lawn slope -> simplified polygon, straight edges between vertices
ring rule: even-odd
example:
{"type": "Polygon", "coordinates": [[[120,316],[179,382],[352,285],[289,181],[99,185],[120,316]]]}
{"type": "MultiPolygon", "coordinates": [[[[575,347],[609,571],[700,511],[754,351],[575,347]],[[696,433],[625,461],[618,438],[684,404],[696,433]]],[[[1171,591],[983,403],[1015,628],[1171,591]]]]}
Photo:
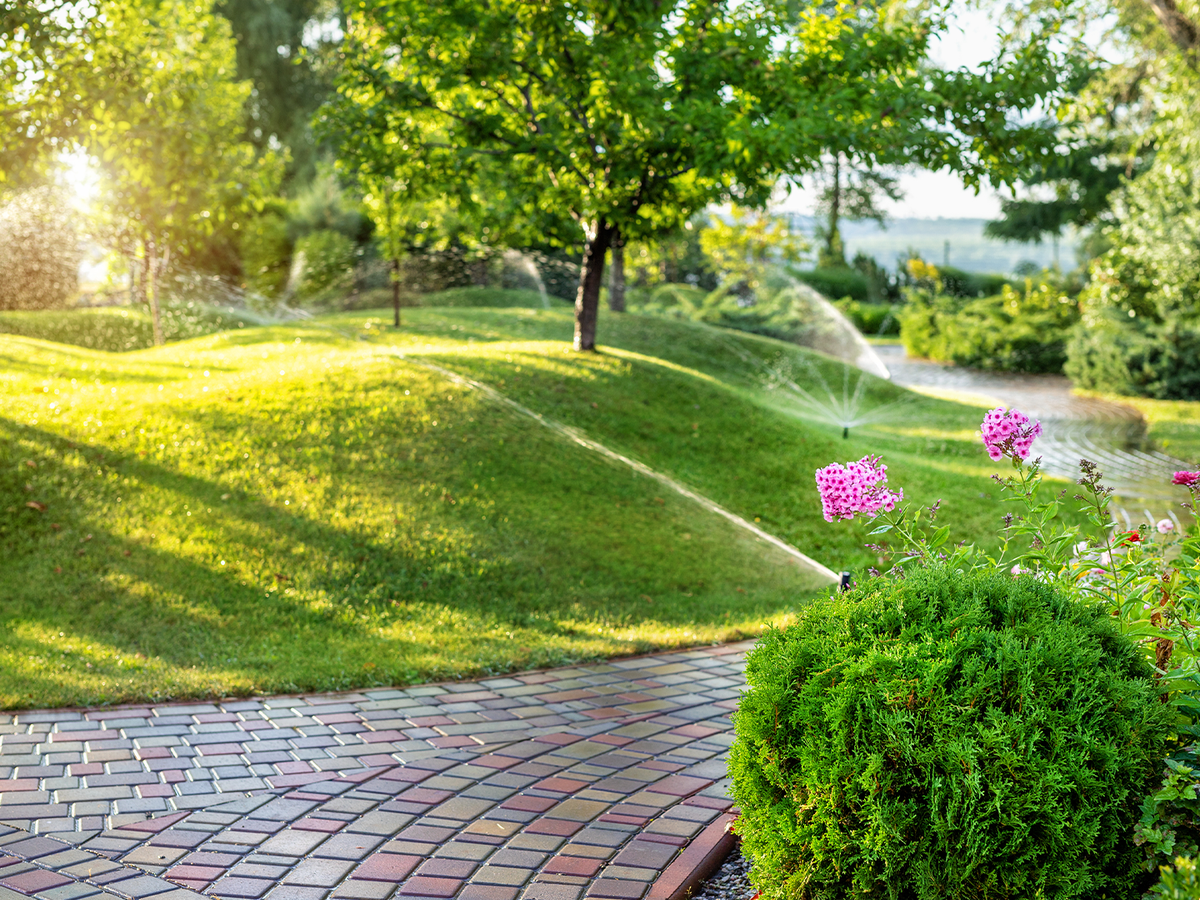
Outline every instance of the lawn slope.
{"type": "Polygon", "coordinates": [[[508,397],[685,482],[834,568],[869,565],[862,526],[821,521],[811,474],[817,465],[885,451],[895,481],[920,500],[948,499],[963,539],[985,534],[999,511],[978,499],[990,491],[989,464],[976,443],[977,412],[870,381],[867,405],[895,404],[891,421],[854,430],[849,440],[769,384],[769,370],[840,386],[842,367],[781,343],[696,325],[630,316],[605,319],[605,351],[594,355],[570,352],[571,314],[555,309],[405,309],[405,327],[394,333],[383,314],[348,314],[285,327],[245,328],[153,350],[117,354],[0,335],[0,706],[19,707],[360,687],[489,673],[742,636],[782,620],[821,586],[785,555],[654,482],[580,447],[426,366],[432,363],[489,384],[508,397]]]}

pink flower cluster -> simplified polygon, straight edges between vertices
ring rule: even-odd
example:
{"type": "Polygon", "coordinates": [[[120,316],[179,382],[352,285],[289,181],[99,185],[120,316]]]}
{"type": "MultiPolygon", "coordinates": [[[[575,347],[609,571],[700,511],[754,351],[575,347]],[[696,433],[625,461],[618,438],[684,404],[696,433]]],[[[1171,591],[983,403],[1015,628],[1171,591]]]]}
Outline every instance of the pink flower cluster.
{"type": "Polygon", "coordinates": [[[981,430],[983,442],[991,459],[997,462],[1006,455],[1016,459],[1024,460],[1028,457],[1033,442],[1041,433],[1042,429],[1040,423],[1032,420],[1019,410],[998,407],[986,413],[981,426],[981,430]]]}
{"type": "Polygon", "coordinates": [[[1181,485],[1190,487],[1200,483],[1200,472],[1182,471],[1176,471],[1173,476],[1172,483],[1176,485],[1181,485]]]}
{"type": "Polygon", "coordinates": [[[880,457],[867,456],[856,462],[849,462],[844,465],[835,463],[817,470],[815,476],[821,499],[824,517],[827,522],[833,522],[838,519],[852,519],[857,514],[864,514],[868,519],[877,516],[881,510],[892,511],[898,501],[903,500],[903,491],[890,491],[887,486],[886,465],[880,464],[880,457]]]}

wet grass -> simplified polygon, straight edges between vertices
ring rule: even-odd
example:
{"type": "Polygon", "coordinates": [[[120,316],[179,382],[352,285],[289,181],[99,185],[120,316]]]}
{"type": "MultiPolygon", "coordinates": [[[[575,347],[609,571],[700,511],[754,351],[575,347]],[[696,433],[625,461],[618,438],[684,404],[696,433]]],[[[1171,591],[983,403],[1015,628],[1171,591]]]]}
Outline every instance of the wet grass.
{"type": "Polygon", "coordinates": [[[571,353],[569,311],[506,309],[409,309],[403,330],[392,332],[386,313],[342,315],[288,327],[246,328],[159,349],[119,355],[0,335],[0,706],[21,707],[363,687],[492,673],[747,636],[786,618],[821,586],[783,554],[651,481],[597,456],[428,368],[429,362],[490,384],[505,395],[681,480],[836,569],[868,565],[863,526],[822,521],[811,474],[818,465],[883,451],[895,483],[925,503],[943,497],[960,539],[987,539],[1001,510],[980,498],[991,493],[990,464],[976,442],[977,410],[910,394],[873,378],[866,383],[866,406],[889,404],[890,420],[842,434],[767,382],[770,369],[789,371],[798,383],[840,385],[842,366],[777,342],[681,322],[606,316],[599,355],[571,353]]]}

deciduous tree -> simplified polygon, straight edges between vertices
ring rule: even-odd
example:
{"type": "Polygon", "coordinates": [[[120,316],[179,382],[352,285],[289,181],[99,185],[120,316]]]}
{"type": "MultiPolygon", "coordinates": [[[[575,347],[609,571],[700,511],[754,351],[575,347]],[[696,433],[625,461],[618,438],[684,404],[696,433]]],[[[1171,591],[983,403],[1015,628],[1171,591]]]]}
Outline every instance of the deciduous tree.
{"type": "Polygon", "coordinates": [[[241,140],[243,110],[251,85],[235,79],[234,46],[227,23],[199,5],[181,0],[106,3],[94,26],[93,66],[102,79],[104,103],[98,103],[79,142],[100,162],[104,177],[104,214],[114,235],[124,235],[132,244],[143,268],[142,279],[154,319],[156,343],[161,343],[158,278],[173,254],[187,253],[240,211],[252,196],[272,192],[280,172],[277,158],[257,156],[252,145],[241,140]]]}
{"type": "Polygon", "coordinates": [[[977,74],[931,72],[922,65],[928,40],[941,26],[937,9],[918,14],[902,0],[865,4],[797,3],[791,0],[461,0],[357,0],[349,4],[340,100],[324,114],[328,120],[354,118],[373,138],[342,141],[342,153],[354,168],[361,156],[386,143],[397,178],[422,180],[453,196],[487,196],[482,212],[492,230],[536,227],[561,246],[583,244],[583,262],[576,300],[575,347],[593,350],[605,255],[617,234],[634,241],[669,231],[714,200],[764,203],[778,174],[810,171],[828,149],[852,146],[870,162],[903,160],[957,168],[976,181],[984,172],[1004,176],[1025,133],[1012,127],[1012,113],[1053,92],[1057,83],[1048,37],[1039,37],[977,74]]]}

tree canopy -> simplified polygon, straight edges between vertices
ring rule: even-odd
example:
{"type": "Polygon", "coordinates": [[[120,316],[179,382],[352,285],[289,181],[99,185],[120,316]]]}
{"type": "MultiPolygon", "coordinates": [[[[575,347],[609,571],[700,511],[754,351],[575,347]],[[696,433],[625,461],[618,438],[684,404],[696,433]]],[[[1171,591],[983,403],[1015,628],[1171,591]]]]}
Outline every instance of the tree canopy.
{"type": "Polygon", "coordinates": [[[713,201],[732,199],[749,206],[764,203],[778,175],[808,171],[831,149],[865,160],[954,167],[973,180],[1016,170],[1014,147],[1038,144],[1036,133],[1012,125],[1012,113],[1055,90],[1056,69],[1047,42],[1029,44],[1021,56],[997,61],[982,74],[936,72],[924,66],[927,43],[942,25],[936,8],[918,16],[907,3],[807,6],[786,0],[744,2],[609,0],[531,3],[520,0],[359,0],[349,6],[338,101],[325,109],[324,118],[344,135],[341,154],[346,166],[390,171],[415,190],[432,189],[478,207],[484,227],[506,233],[536,229],[564,246],[584,244],[583,263],[576,305],[576,348],[592,349],[605,253],[616,236],[643,239],[670,230],[713,201]]]}

